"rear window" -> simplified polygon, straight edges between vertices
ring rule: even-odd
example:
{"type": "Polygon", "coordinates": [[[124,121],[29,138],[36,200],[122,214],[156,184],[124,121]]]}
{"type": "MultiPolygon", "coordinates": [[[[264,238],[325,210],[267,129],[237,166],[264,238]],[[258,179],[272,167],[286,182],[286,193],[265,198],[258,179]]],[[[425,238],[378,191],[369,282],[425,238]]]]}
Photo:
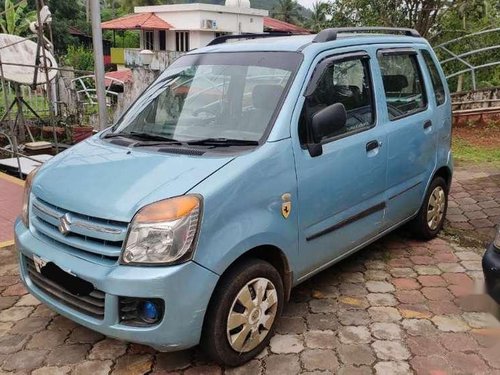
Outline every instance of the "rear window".
{"type": "Polygon", "coordinates": [[[379,55],[379,64],[381,69],[388,110],[390,120],[394,120],[403,117],[411,115],[426,108],[427,104],[424,85],[416,54],[414,53],[398,53],[396,54],[383,54],[379,55]]]}
{"type": "Polygon", "coordinates": [[[430,53],[426,50],[422,50],[423,57],[427,67],[430,74],[437,105],[442,105],[445,101],[445,91],[443,82],[440,75],[437,67],[430,53]]]}

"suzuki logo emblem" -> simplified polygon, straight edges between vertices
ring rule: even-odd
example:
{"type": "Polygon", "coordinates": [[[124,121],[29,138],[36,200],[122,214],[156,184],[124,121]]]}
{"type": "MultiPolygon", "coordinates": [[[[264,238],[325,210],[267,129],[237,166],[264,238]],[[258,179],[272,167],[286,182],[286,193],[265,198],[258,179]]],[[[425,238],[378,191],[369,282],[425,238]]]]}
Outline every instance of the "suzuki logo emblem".
{"type": "Polygon", "coordinates": [[[66,214],[62,216],[59,220],[59,223],[58,228],[61,234],[66,235],[71,231],[70,225],[71,227],[71,221],[70,216],[67,212],[66,214]]]}

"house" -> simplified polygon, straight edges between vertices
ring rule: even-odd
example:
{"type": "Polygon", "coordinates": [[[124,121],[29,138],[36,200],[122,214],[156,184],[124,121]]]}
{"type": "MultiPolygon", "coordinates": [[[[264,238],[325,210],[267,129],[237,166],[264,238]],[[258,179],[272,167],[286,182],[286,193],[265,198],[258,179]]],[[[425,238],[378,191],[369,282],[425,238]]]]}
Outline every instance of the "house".
{"type": "Polygon", "coordinates": [[[185,52],[205,46],[216,37],[229,34],[260,33],[267,31],[290,33],[308,33],[305,29],[280,21],[270,18],[268,10],[255,9],[251,8],[249,0],[226,0],[225,5],[218,5],[198,3],[163,5],[143,6],[135,7],[134,14],[128,15],[102,23],[102,29],[115,31],[134,30],[140,32],[140,48],[135,50],[112,49],[111,54],[112,62],[132,66],[142,65],[143,58],[141,51],[151,51],[153,55],[153,65],[160,69],[168,65],[174,59],[185,52]]]}

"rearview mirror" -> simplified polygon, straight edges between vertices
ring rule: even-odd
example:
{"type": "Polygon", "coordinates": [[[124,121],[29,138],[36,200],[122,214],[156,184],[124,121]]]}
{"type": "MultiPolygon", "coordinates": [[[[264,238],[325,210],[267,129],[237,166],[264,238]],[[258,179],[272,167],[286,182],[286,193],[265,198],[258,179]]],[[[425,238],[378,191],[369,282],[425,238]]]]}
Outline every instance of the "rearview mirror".
{"type": "Polygon", "coordinates": [[[345,127],[347,119],[346,109],[342,103],[336,103],[325,108],[313,115],[311,124],[312,128],[313,142],[316,144],[320,144],[323,138],[333,135],[343,128],[345,127]]]}

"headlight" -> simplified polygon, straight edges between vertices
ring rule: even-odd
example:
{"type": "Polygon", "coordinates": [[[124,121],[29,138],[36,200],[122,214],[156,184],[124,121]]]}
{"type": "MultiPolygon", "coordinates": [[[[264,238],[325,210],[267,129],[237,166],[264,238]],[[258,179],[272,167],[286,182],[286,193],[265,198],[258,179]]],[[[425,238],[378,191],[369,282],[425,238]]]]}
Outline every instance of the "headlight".
{"type": "Polygon", "coordinates": [[[187,195],[157,202],[144,207],[135,216],[130,226],[125,248],[121,260],[123,264],[152,264],[150,265],[180,263],[190,259],[194,250],[195,240],[201,215],[201,197],[194,195],[187,195]]]}
{"type": "Polygon", "coordinates": [[[27,228],[29,228],[29,209],[30,197],[32,186],[33,179],[36,174],[38,170],[38,168],[36,168],[30,172],[27,177],[25,181],[23,197],[22,210],[21,217],[22,221],[27,228]]]}
{"type": "Polygon", "coordinates": [[[496,248],[497,252],[500,252],[500,224],[496,229],[496,233],[495,238],[493,242],[493,246],[496,248]]]}

